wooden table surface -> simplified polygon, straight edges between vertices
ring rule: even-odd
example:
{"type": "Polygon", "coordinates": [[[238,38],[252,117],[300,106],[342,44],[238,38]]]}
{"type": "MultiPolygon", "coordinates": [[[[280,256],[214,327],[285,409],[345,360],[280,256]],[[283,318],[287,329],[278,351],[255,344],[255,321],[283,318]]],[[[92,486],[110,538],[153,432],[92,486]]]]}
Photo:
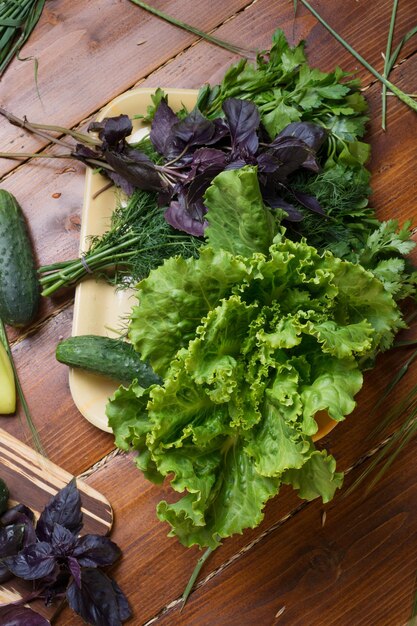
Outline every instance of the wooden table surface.
{"type": "MultiPolygon", "coordinates": [[[[410,616],[417,565],[417,438],[403,451],[387,475],[366,498],[360,489],[345,497],[346,487],[326,508],[319,502],[302,503],[289,488],[268,504],[262,526],[225,541],[203,568],[198,587],[181,614],[178,601],[198,556],[198,550],[183,548],[175,539],[167,537],[167,527],[156,519],[155,507],[165,489],[149,484],[135,468],[131,457],[115,452],[113,437],[94,428],[77,411],[69,393],[67,368],[54,360],[57,341],[71,334],[73,291],[43,302],[37,321],[20,334],[8,329],[18,370],[37,427],[49,458],[102,492],[114,506],[115,522],[112,538],[120,545],[124,556],[113,572],[134,610],[133,625],[216,625],[403,626],[410,616]]],[[[35,89],[33,63],[14,60],[0,83],[0,104],[17,115],[70,127],[84,126],[103,106],[120,93],[137,86],[198,88],[204,81],[216,82],[237,57],[147,14],[127,0],[48,0],[40,21],[21,56],[39,59],[39,98],[35,89]]],[[[361,77],[372,117],[367,138],[372,144],[372,201],[380,218],[396,217],[402,221],[417,215],[417,116],[394,98],[389,98],[388,131],[380,130],[380,84],[349,55],[301,5],[294,23],[292,0],[151,0],[156,7],[238,45],[262,49],[269,48],[273,31],[280,26],[292,43],[306,38],[310,63],[327,72],[337,64],[361,77]]],[[[29,160],[24,163],[0,159],[1,186],[16,195],[28,219],[39,265],[77,256],[85,168],[74,162],[29,160]]],[[[370,410],[407,354],[399,350],[384,356],[367,376],[356,411],[324,440],[346,475],[347,486],[361,473],[381,441],[368,438],[383,412],[370,410]]],[[[368,60],[382,70],[392,2],[385,0],[312,0],[313,6],[368,60]]],[[[391,79],[409,93],[417,93],[417,38],[408,43],[391,79]]],[[[42,148],[42,142],[1,120],[0,125],[0,151],[33,151],[42,148]]],[[[403,0],[399,6],[394,44],[416,23],[417,0],[403,0]]],[[[20,416],[0,418],[0,426],[24,441],[30,441],[20,416]]],[[[387,405],[398,403],[417,376],[415,367],[387,405]]],[[[60,626],[77,626],[83,622],[66,608],[55,622],[60,626]]]]}

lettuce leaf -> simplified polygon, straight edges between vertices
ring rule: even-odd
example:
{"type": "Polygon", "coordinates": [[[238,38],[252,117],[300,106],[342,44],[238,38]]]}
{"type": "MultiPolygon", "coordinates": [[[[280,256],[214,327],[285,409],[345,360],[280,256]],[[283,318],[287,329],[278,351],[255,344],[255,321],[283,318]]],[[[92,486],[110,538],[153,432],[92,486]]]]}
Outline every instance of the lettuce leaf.
{"type": "Polygon", "coordinates": [[[213,217],[209,231],[210,245],[202,248],[199,259],[171,258],[138,285],[138,305],[132,313],[129,335],[135,347],[163,378],[163,383],[144,390],[135,385],[118,390],[108,405],[109,422],[121,448],[138,450],[137,465],[154,482],[167,481],[180,496],[158,505],[158,516],[171,525],[171,531],[184,545],[217,546],[221,539],[261,523],[265,502],[279,492],[280,483],[291,484],[302,498],[330,500],[343,481],[332,455],[316,450],[311,437],[318,431],[315,415],[325,410],[334,420],[342,420],[355,408],[355,396],[362,385],[362,364],[388,346],[403,322],[393,297],[370,271],[328,253],[320,254],[304,241],[294,242],[286,239],[283,231],[271,225],[269,213],[261,201],[259,190],[241,191],[242,177],[252,178],[252,169],[227,172],[210,189],[208,218],[213,217]],[[252,240],[249,212],[254,211],[260,224],[259,237],[252,240]],[[236,204],[231,197],[235,192],[241,196],[236,204]]]}

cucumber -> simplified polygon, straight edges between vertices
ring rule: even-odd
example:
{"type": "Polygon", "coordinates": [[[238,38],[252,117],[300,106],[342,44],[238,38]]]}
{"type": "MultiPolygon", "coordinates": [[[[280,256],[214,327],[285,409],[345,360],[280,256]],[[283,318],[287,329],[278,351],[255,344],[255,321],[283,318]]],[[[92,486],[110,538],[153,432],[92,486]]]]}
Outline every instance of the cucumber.
{"type": "Polygon", "coordinates": [[[31,322],[37,314],[39,303],[39,285],[30,241],[25,220],[20,207],[14,196],[5,190],[0,189],[0,318],[6,323],[15,327],[25,326],[31,322]]]}
{"type": "Polygon", "coordinates": [[[142,360],[131,344],[122,340],[93,335],[71,337],[59,343],[56,349],[56,357],[58,361],[75,368],[80,368],[112,379],[122,383],[130,383],[136,379],[140,385],[146,388],[153,384],[161,384],[161,379],[154,372],[150,365],[142,360]]]}

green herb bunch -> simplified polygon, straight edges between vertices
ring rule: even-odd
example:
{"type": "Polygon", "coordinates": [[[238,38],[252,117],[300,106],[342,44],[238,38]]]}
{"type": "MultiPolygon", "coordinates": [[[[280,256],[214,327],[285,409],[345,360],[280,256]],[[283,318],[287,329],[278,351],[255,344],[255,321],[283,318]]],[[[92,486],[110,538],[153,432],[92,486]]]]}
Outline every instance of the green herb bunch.
{"type": "Polygon", "coordinates": [[[0,78],[13,57],[18,54],[20,50],[32,32],[40,17],[46,0],[2,0],[0,3],[0,78]]]}

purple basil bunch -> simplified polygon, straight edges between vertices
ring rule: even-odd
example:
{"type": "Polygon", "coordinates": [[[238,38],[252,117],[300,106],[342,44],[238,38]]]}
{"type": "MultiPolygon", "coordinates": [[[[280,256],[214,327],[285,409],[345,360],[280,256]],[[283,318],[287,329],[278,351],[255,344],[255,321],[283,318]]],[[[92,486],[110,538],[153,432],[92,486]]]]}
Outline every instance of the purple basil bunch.
{"type": "Polygon", "coordinates": [[[89,624],[100,626],[118,626],[130,617],[131,613],[126,597],[116,583],[99,568],[112,565],[121,554],[119,547],[107,537],[90,534],[78,536],[83,525],[80,494],[74,479],[52,498],[41,514],[35,527],[33,513],[26,507],[19,505],[8,511],[1,517],[0,542],[0,560],[3,568],[7,568],[16,577],[33,582],[33,592],[16,605],[0,606],[0,623],[6,625],[21,626],[39,626],[50,623],[30,609],[19,605],[41,597],[48,606],[56,599],[65,597],[70,607],[89,624]]]}
{"type": "Polygon", "coordinates": [[[209,120],[196,108],[184,117],[176,114],[168,105],[166,100],[162,99],[154,115],[150,135],[152,145],[162,158],[162,163],[155,163],[145,154],[129,145],[126,139],[132,132],[132,123],[126,115],[106,119],[101,122],[90,125],[89,130],[98,132],[101,145],[93,150],[82,145],[77,146],[77,158],[94,158],[105,162],[104,172],[130,196],[135,187],[157,192],[159,204],[166,207],[166,220],[175,228],[196,236],[203,236],[206,225],[205,217],[204,194],[214,177],[224,170],[240,168],[249,165],[257,166],[259,183],[265,202],[273,208],[284,209],[289,221],[300,221],[304,218],[293,202],[319,214],[324,213],[317,199],[292,188],[290,179],[293,174],[302,169],[319,172],[317,153],[326,138],[327,132],[323,127],[309,122],[295,122],[288,125],[271,142],[263,130],[256,105],[252,101],[230,98],[222,104],[224,117],[209,120]]]}

